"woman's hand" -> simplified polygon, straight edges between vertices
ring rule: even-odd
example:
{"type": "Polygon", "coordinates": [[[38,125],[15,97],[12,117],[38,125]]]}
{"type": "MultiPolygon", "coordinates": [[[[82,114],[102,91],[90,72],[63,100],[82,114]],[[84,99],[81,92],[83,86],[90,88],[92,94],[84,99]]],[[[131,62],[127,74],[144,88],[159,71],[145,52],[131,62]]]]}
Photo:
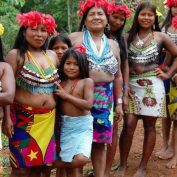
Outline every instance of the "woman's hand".
{"type": "Polygon", "coordinates": [[[9,119],[3,120],[2,125],[2,131],[7,137],[12,138],[12,137],[14,133],[14,129],[13,124],[11,118],[7,118],[9,119]]]}
{"type": "Polygon", "coordinates": [[[170,78],[170,76],[161,69],[160,68],[156,68],[155,71],[157,76],[163,80],[166,80],[170,78]]]}
{"type": "Polygon", "coordinates": [[[121,122],[120,121],[122,120],[124,114],[123,113],[122,104],[117,104],[115,110],[115,114],[114,115],[115,121],[121,122]]]}
{"type": "Polygon", "coordinates": [[[128,109],[128,95],[124,95],[123,98],[123,110],[126,112],[128,109]]]}

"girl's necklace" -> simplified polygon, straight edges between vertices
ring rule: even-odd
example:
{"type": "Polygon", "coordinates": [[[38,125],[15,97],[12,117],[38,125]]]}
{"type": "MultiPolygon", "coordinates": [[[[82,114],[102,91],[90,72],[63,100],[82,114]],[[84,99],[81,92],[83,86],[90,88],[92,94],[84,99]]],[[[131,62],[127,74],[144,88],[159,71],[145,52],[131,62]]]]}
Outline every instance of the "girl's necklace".
{"type": "Polygon", "coordinates": [[[137,46],[135,47],[142,48],[143,46],[152,35],[152,32],[151,32],[144,37],[145,38],[140,39],[139,34],[138,36],[138,32],[136,36],[136,37],[138,41],[137,41],[135,45],[137,46]]]}
{"type": "MultiPolygon", "coordinates": [[[[72,94],[79,80],[80,79],[76,79],[72,85],[70,86],[70,90],[67,92],[70,94],[72,94]]],[[[64,88],[66,85],[66,81],[62,82],[61,86],[64,88]]]]}

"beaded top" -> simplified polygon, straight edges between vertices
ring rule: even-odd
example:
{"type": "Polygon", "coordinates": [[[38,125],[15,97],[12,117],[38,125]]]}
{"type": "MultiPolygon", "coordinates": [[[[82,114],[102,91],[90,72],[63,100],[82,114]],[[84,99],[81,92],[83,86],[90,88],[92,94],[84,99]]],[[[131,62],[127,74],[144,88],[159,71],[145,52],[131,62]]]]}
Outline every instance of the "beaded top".
{"type": "Polygon", "coordinates": [[[155,39],[152,39],[151,43],[147,46],[143,48],[138,48],[134,45],[131,43],[129,48],[128,53],[129,62],[130,66],[135,66],[137,64],[143,64],[147,66],[148,65],[155,64],[159,64],[159,55],[160,51],[158,50],[160,50],[157,42],[155,39]]]}
{"type": "Polygon", "coordinates": [[[97,51],[95,43],[94,43],[90,34],[88,30],[86,30],[85,32],[84,30],[83,43],[83,44],[86,48],[87,57],[89,61],[89,66],[90,70],[94,70],[107,72],[111,74],[115,74],[118,70],[118,62],[114,56],[110,45],[108,40],[106,36],[103,34],[101,41],[101,48],[99,52],[97,51]]]}
{"type": "Polygon", "coordinates": [[[33,93],[45,93],[49,94],[56,90],[57,88],[54,83],[59,81],[59,76],[57,70],[54,66],[50,66],[50,67],[44,70],[42,75],[41,72],[38,67],[37,67],[33,64],[29,62],[30,59],[28,55],[26,53],[27,60],[21,69],[18,73],[16,77],[16,82],[18,86],[23,88],[33,93]],[[43,76],[44,74],[45,76],[45,77],[43,76]]]}

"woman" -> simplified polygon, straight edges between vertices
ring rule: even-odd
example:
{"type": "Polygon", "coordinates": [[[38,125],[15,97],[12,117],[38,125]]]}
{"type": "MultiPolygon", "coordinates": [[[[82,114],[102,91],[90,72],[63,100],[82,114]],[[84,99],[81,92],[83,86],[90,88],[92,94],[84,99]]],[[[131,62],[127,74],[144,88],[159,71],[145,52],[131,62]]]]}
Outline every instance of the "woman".
{"type": "MultiPolygon", "coordinates": [[[[15,80],[14,78],[12,69],[9,64],[5,63],[3,57],[3,53],[1,37],[0,39],[0,158],[1,156],[0,163],[0,173],[2,172],[3,164],[3,156],[1,134],[1,124],[3,120],[4,114],[4,106],[8,105],[13,103],[13,100],[15,92],[15,80]]],[[[3,35],[4,31],[4,28],[2,24],[0,24],[0,37],[3,35]]]]}
{"type": "Polygon", "coordinates": [[[94,93],[94,105],[91,111],[92,115],[94,118],[94,125],[93,123],[94,131],[93,136],[92,153],[91,155],[94,172],[95,177],[100,177],[104,176],[105,167],[106,161],[106,155],[105,144],[112,144],[112,116],[111,112],[113,105],[113,88],[115,91],[115,98],[117,101],[117,105],[115,109],[117,119],[122,119],[123,114],[122,107],[122,78],[121,74],[119,56],[118,47],[115,41],[111,40],[108,40],[104,33],[105,28],[108,22],[106,17],[106,13],[108,13],[108,5],[109,5],[107,1],[97,1],[94,0],[90,1],[85,1],[87,2],[79,1],[80,9],[77,14],[83,15],[80,26],[80,31],[83,29],[83,32],[79,32],[73,33],[69,36],[74,45],[78,45],[82,44],[86,47],[86,51],[88,58],[89,62],[90,76],[93,80],[95,84],[94,93]]]}
{"type": "Polygon", "coordinates": [[[61,61],[62,57],[67,50],[72,47],[71,41],[70,40],[67,36],[63,34],[58,34],[60,35],[54,36],[50,39],[49,46],[48,48],[51,50],[54,50],[56,53],[58,57],[59,62],[61,61]]]}
{"type": "MultiPolygon", "coordinates": [[[[117,3],[111,2],[112,10],[113,8],[113,12],[112,14],[108,16],[110,28],[110,30],[108,34],[108,37],[114,40],[118,43],[120,50],[121,65],[121,69],[123,76],[124,90],[123,94],[124,110],[125,111],[126,111],[128,102],[128,95],[129,69],[127,55],[127,47],[126,42],[123,36],[122,37],[122,32],[124,28],[126,21],[127,18],[131,15],[131,11],[130,10],[127,6],[126,4],[117,3]]],[[[118,136],[118,122],[115,118],[114,120],[113,127],[113,140],[111,145],[108,145],[107,155],[106,168],[105,173],[105,177],[109,176],[109,175],[114,158],[116,152],[118,136]]]]}
{"type": "Polygon", "coordinates": [[[33,177],[46,176],[50,176],[50,168],[46,165],[53,162],[56,158],[54,134],[55,114],[55,105],[56,105],[53,93],[56,89],[56,87],[54,83],[58,81],[58,76],[56,67],[58,59],[54,51],[46,50],[46,45],[48,36],[55,32],[56,25],[52,16],[35,11],[33,11],[26,13],[17,15],[17,19],[20,27],[20,29],[15,42],[14,49],[9,52],[5,60],[12,66],[16,81],[16,90],[14,102],[9,115],[9,109],[6,116],[6,133],[9,137],[10,160],[12,168],[11,177],[26,177],[28,176],[33,177]],[[11,121],[11,117],[13,121],[13,125],[11,121]]]}
{"type": "MultiPolygon", "coordinates": [[[[173,137],[172,140],[169,145],[170,134],[170,130],[172,121],[173,121],[173,127],[176,123],[177,122],[172,120],[174,120],[173,118],[171,119],[169,115],[168,113],[167,119],[162,120],[162,125],[163,141],[163,145],[160,151],[155,154],[161,159],[168,159],[173,157],[173,149],[174,141],[173,137]]],[[[166,17],[163,24],[162,25],[162,31],[168,35],[177,46],[177,34],[176,29],[172,23],[173,18],[176,17],[177,17],[177,1],[167,0],[169,1],[164,2],[165,4],[169,9],[167,13],[166,17]]],[[[169,104],[169,98],[170,80],[166,80],[168,81],[165,81],[165,85],[167,96],[167,101],[169,104]]],[[[170,65],[171,63],[171,57],[169,53],[167,53],[165,59],[164,65],[170,65]]],[[[171,159],[173,160],[166,164],[168,168],[173,168],[177,165],[173,165],[177,163],[175,162],[174,164],[174,159],[171,159]]],[[[173,129],[172,138],[176,133],[174,135],[174,127],[173,129]]]]}
{"type": "Polygon", "coordinates": [[[143,153],[141,161],[137,171],[133,177],[143,177],[146,175],[146,171],[147,163],[151,155],[154,148],[156,136],[155,124],[158,117],[166,117],[165,104],[166,104],[165,95],[164,85],[162,79],[170,78],[175,72],[177,67],[177,47],[170,39],[166,34],[159,32],[160,30],[158,24],[158,17],[156,14],[156,7],[148,2],[144,2],[139,5],[137,9],[134,17],[133,24],[129,32],[128,37],[128,50],[128,55],[130,71],[130,79],[129,84],[131,91],[132,97],[129,101],[128,106],[128,110],[124,120],[124,124],[120,139],[120,162],[119,175],[124,176],[126,171],[127,161],[128,156],[132,142],[133,136],[137,123],[140,118],[143,120],[144,128],[145,135],[144,136],[143,153]],[[158,68],[160,64],[159,57],[163,47],[174,57],[174,61],[172,65],[166,73],[163,72],[158,68]]]}

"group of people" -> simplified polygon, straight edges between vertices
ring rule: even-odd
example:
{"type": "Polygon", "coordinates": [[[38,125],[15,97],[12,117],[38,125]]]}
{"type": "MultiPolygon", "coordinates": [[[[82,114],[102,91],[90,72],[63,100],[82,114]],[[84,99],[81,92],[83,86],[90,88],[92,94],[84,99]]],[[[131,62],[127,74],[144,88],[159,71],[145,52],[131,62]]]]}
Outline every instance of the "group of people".
{"type": "MultiPolygon", "coordinates": [[[[80,0],[78,13],[81,17],[81,22],[78,31],[65,36],[56,32],[57,25],[51,15],[35,11],[19,14],[16,17],[20,28],[15,41],[13,49],[5,57],[5,62],[1,62],[0,67],[1,82],[0,87],[0,103],[3,120],[2,125],[2,132],[9,137],[10,162],[12,167],[10,177],[50,177],[51,169],[57,168],[56,177],[78,177],[83,176],[83,166],[88,163],[90,155],[93,167],[93,176],[98,177],[109,177],[117,147],[118,137],[118,122],[123,119],[123,128],[119,139],[120,162],[117,172],[117,176],[125,177],[127,168],[127,161],[138,119],[142,119],[144,128],[144,140],[142,158],[134,177],[145,177],[147,164],[155,145],[156,137],[156,130],[155,126],[157,118],[163,118],[163,136],[164,146],[156,155],[160,158],[169,157],[169,150],[171,160],[167,165],[168,168],[175,168],[177,161],[177,116],[177,93],[176,89],[177,77],[177,17],[177,0],[168,0],[164,3],[169,9],[164,23],[159,27],[158,17],[156,7],[149,2],[142,2],[137,7],[130,30],[123,37],[122,33],[127,19],[131,15],[131,11],[126,4],[111,2],[104,0],[80,0]],[[172,142],[169,146],[169,134],[172,119],[174,125],[172,142]]],[[[0,59],[3,61],[2,48],[0,48],[0,59]]]]}

